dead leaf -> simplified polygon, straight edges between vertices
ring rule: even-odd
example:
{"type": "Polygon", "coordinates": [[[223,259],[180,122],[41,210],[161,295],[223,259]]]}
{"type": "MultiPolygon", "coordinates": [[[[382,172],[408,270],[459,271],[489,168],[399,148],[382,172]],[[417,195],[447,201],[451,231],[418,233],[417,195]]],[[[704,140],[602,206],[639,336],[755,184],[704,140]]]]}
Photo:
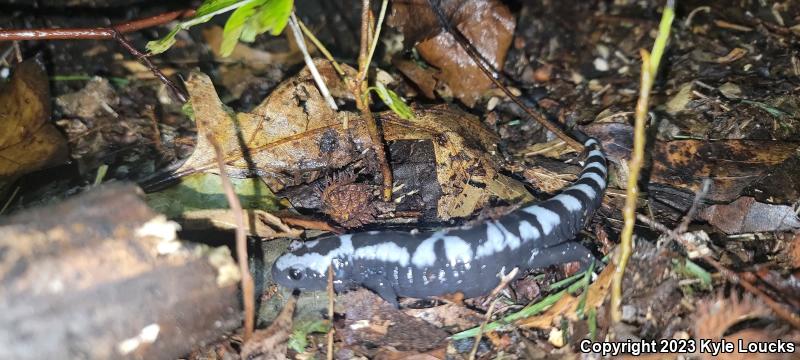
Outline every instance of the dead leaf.
{"type": "Polygon", "coordinates": [[[273,53],[252,48],[239,41],[230,55],[226,57],[222,57],[219,52],[221,43],[223,38],[223,29],[219,26],[212,26],[204,27],[202,34],[205,41],[213,53],[216,60],[226,63],[237,62],[243,63],[252,70],[259,71],[275,65],[291,65],[300,63],[302,60],[302,53],[295,47],[290,51],[283,53],[273,53]]]}
{"type": "Polygon", "coordinates": [[[90,119],[101,114],[111,114],[116,115],[112,107],[117,106],[120,100],[111,84],[107,79],[99,77],[93,77],[82,90],[62,95],[56,98],[56,103],[65,117],[76,117],[90,119]]]}
{"type": "Polygon", "coordinates": [[[443,191],[438,203],[438,216],[442,219],[468,216],[483,206],[494,196],[512,202],[532,200],[530,193],[526,190],[523,184],[498,172],[501,161],[496,146],[498,140],[495,134],[485,128],[475,116],[459,111],[447,106],[437,106],[422,110],[416,110],[415,120],[405,120],[390,112],[380,113],[386,141],[407,140],[429,140],[433,142],[437,168],[437,179],[443,191]]]}
{"type": "MultiPolygon", "coordinates": [[[[302,230],[291,229],[272,214],[261,210],[247,209],[243,210],[244,225],[248,236],[256,236],[267,239],[278,238],[297,238],[302,234],[302,230]]],[[[181,224],[183,230],[206,230],[215,229],[236,230],[236,223],[235,214],[229,209],[211,209],[209,210],[200,210],[183,213],[179,219],[175,220],[181,224]]]]}
{"type": "Polygon", "coordinates": [[[436,76],[438,71],[432,68],[423,68],[413,61],[394,58],[392,63],[402,73],[414,83],[415,83],[424,96],[430,99],[436,98],[434,92],[437,84],[436,76]]]}
{"type": "Polygon", "coordinates": [[[703,140],[677,140],[666,142],[658,142],[654,145],[651,181],[666,184],[696,192],[704,178],[711,178],[712,186],[707,196],[708,200],[724,202],[737,199],[743,189],[758,180],[770,169],[786,160],[798,147],[797,143],[775,141],[741,140],[707,141],[703,140]]]}
{"type": "Polygon", "coordinates": [[[48,79],[42,64],[37,60],[29,60],[18,65],[10,81],[0,88],[0,187],[21,175],[53,165],[66,162],[68,154],[67,142],[50,121],[51,110],[48,79]]]}
{"type": "Polygon", "coordinates": [[[279,360],[286,359],[287,343],[292,333],[293,319],[294,310],[297,302],[297,298],[293,296],[286,303],[280,313],[268,328],[255,331],[252,337],[246,342],[242,346],[241,358],[252,360],[279,360]]]}
{"type": "Polygon", "coordinates": [[[724,56],[720,57],[715,60],[718,63],[722,64],[726,64],[731,63],[742,58],[747,54],[747,50],[740,48],[733,48],[729,53],[724,56]]]}
{"type": "MultiPolygon", "coordinates": [[[[233,114],[225,111],[208,76],[195,72],[186,84],[197,121],[198,136],[195,151],[175,173],[180,176],[200,171],[215,171],[215,154],[204,134],[212,133],[222,146],[226,161],[228,174],[235,177],[260,176],[273,191],[317,179],[320,171],[341,168],[359,158],[370,148],[365,125],[351,112],[335,112],[329,108],[317,90],[308,71],[304,70],[297,76],[288,80],[277,87],[270,96],[251,112],[233,114]],[[344,120],[351,117],[355,118],[348,129],[341,127],[344,120]]],[[[327,84],[332,85],[339,83],[338,78],[328,61],[318,61],[317,65],[327,84]]]]}
{"type": "Polygon", "coordinates": [[[582,128],[586,134],[599,140],[603,146],[604,151],[611,162],[617,164],[629,161],[633,146],[633,126],[624,122],[595,122],[582,128]]]}
{"type": "Polygon", "coordinates": [[[800,221],[791,206],[770,204],[758,202],[753,197],[742,197],[731,203],[723,205],[713,205],[703,209],[697,216],[727,234],[736,234],[758,232],[787,231],[800,228],[800,221]]]}
{"type": "MultiPolygon", "coordinates": [[[[558,325],[558,320],[564,316],[574,321],[578,319],[576,311],[583,295],[577,296],[566,294],[543,313],[539,315],[520,320],[517,324],[521,327],[532,328],[547,329],[558,325]]],[[[588,288],[584,308],[585,313],[588,309],[597,308],[602,305],[608,293],[615,268],[614,264],[608,264],[598,277],[588,288]]]]}
{"type": "MultiPolygon", "coordinates": [[[[480,96],[492,87],[492,83],[451,35],[443,29],[429,5],[427,0],[415,0],[394,3],[388,22],[391,26],[396,27],[403,33],[408,44],[415,44],[422,58],[441,72],[438,78],[449,86],[454,95],[471,108],[480,96]]],[[[466,1],[461,0],[445,0],[438,3],[453,27],[457,29],[493,68],[501,71],[512,40],[515,27],[515,19],[508,8],[499,1],[493,0],[466,1]]]]}
{"type": "MultiPolygon", "coordinates": [[[[775,328],[743,327],[738,326],[748,320],[760,318],[769,318],[773,316],[772,311],[759,300],[749,294],[745,294],[744,298],[740,299],[738,294],[731,294],[728,298],[720,292],[716,297],[702,301],[697,306],[694,317],[694,339],[710,339],[714,341],[726,340],[735,343],[740,340],[746,345],[753,342],[773,342],[778,339],[788,342],[797,341],[796,336],[781,336],[777,333],[775,328]]],[[[789,359],[794,358],[793,354],[757,353],[747,353],[746,358],[755,360],[762,359],[789,359]]],[[[741,359],[745,357],[737,345],[733,352],[725,354],[721,358],[736,359],[741,359]]],[[[717,357],[707,353],[702,353],[701,359],[709,359],[717,357]]]]}
{"type": "MultiPolygon", "coordinates": [[[[176,172],[178,177],[201,171],[216,172],[214,150],[207,141],[205,134],[212,133],[222,145],[227,163],[226,172],[235,177],[258,175],[274,191],[314,181],[324,173],[343,168],[362,159],[371,160],[371,146],[364,119],[357,114],[344,111],[335,112],[328,107],[317,90],[307,71],[302,71],[299,75],[284,82],[252,112],[232,114],[225,111],[208,77],[196,72],[187,84],[197,122],[198,142],[194,152],[176,172]],[[346,118],[350,128],[342,128],[346,118]]],[[[439,106],[425,109],[415,109],[415,120],[404,120],[390,112],[375,114],[382,124],[385,141],[414,140],[428,140],[433,144],[437,179],[442,189],[442,195],[438,200],[438,214],[441,219],[469,216],[495,196],[510,202],[532,199],[523,184],[500,173],[500,165],[503,160],[496,149],[497,137],[480,123],[477,117],[446,106],[439,106]]],[[[346,96],[346,90],[336,85],[341,83],[328,62],[317,60],[317,65],[335,96],[346,96]]]]}

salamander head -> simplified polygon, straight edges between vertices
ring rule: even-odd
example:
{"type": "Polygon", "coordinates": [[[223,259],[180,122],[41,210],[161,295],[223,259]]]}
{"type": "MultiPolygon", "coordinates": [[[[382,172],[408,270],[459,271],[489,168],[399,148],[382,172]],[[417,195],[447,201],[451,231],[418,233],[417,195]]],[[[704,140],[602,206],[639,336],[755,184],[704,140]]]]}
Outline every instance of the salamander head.
{"type": "Polygon", "coordinates": [[[340,237],[334,237],[306,242],[301,245],[295,247],[289,252],[278,257],[272,267],[272,277],[275,282],[287,288],[311,291],[324,290],[327,285],[327,273],[329,265],[334,264],[334,278],[337,284],[345,283],[347,277],[345,269],[349,263],[346,260],[353,250],[349,235],[344,235],[340,237]]]}
{"type": "Polygon", "coordinates": [[[302,262],[302,256],[298,256],[297,252],[290,252],[279,257],[272,267],[272,277],[275,282],[280,285],[292,289],[298,289],[304,291],[308,291],[325,290],[327,283],[327,278],[325,273],[320,273],[313,268],[309,267],[307,263],[302,262]]]}

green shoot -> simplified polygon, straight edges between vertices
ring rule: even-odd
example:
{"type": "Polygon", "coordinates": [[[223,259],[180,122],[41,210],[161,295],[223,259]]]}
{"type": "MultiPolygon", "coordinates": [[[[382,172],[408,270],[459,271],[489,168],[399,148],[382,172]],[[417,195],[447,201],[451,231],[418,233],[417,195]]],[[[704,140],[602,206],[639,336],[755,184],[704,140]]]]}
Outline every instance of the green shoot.
{"type": "Polygon", "coordinates": [[[146,47],[151,54],[158,54],[167,50],[175,44],[177,34],[182,30],[187,30],[193,26],[207,22],[215,16],[230,11],[234,11],[226,23],[223,33],[223,39],[220,52],[223,56],[229,56],[238,41],[253,42],[257,35],[268,32],[273,35],[277,35],[281,33],[287,24],[289,15],[293,7],[293,0],[205,0],[198,9],[194,17],[188,20],[181,22],[176,26],[164,37],[158,40],[149,42],[146,47]]]}
{"type": "Polygon", "coordinates": [[[385,104],[396,114],[403,119],[407,120],[411,120],[415,118],[414,114],[412,110],[397,93],[392,90],[387,88],[380,82],[376,82],[376,86],[368,88],[368,92],[373,90],[385,104]]]}

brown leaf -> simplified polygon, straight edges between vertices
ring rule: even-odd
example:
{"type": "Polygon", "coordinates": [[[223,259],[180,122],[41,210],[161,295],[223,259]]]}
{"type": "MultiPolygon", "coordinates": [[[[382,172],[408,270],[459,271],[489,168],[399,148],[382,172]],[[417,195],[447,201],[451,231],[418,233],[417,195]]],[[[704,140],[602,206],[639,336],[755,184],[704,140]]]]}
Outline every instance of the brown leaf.
{"type": "Polygon", "coordinates": [[[0,184],[11,181],[17,177],[27,173],[66,161],[68,153],[66,140],[50,122],[51,111],[48,80],[43,66],[36,60],[29,60],[18,65],[10,81],[0,88],[0,184]]]}
{"type": "Polygon", "coordinates": [[[757,180],[770,169],[786,160],[798,147],[797,143],[770,141],[743,140],[708,141],[702,140],[676,140],[667,142],[658,142],[654,145],[651,181],[666,184],[696,192],[704,178],[712,178],[712,187],[706,197],[713,201],[731,201],[738,198],[743,189],[757,180]]]}
{"type": "MultiPolygon", "coordinates": [[[[198,135],[195,151],[176,172],[180,176],[199,171],[213,171],[215,154],[206,138],[206,134],[211,133],[222,146],[225,155],[228,175],[240,177],[258,175],[275,191],[318,178],[321,170],[341,168],[358,158],[370,147],[364,124],[353,113],[332,111],[318,92],[308,71],[304,70],[297,76],[279,85],[270,96],[251,112],[231,114],[225,111],[208,76],[201,73],[194,73],[187,83],[197,123],[198,135]],[[354,118],[349,129],[344,129],[342,124],[346,118],[354,118]]],[[[333,92],[339,81],[328,61],[318,61],[317,66],[333,92]]]]}
{"type": "MultiPolygon", "coordinates": [[[[780,336],[772,331],[776,329],[751,327],[743,329],[737,325],[748,320],[772,316],[772,311],[759,300],[747,294],[741,300],[736,293],[727,298],[721,292],[714,298],[702,301],[698,305],[694,317],[694,339],[710,339],[717,342],[722,339],[735,344],[741,340],[745,345],[754,342],[766,342],[781,339],[785,342],[792,342],[797,340],[790,337],[780,336]],[[730,331],[735,328],[734,333],[730,331]]],[[[722,354],[721,358],[734,359],[741,359],[746,358],[755,360],[760,359],[793,359],[793,354],[748,353],[746,356],[739,352],[739,347],[737,343],[732,353],[722,354]]],[[[708,353],[702,353],[701,359],[717,358],[708,353]]]]}
{"type": "Polygon", "coordinates": [[[222,57],[219,52],[223,37],[223,30],[221,26],[215,26],[204,27],[202,34],[205,41],[218,61],[229,62],[241,62],[253,70],[259,71],[275,65],[291,65],[296,64],[302,61],[302,54],[296,48],[284,53],[274,53],[252,48],[239,41],[230,55],[226,57],[222,57]]]}
{"type": "Polygon", "coordinates": [[[241,356],[242,359],[257,360],[279,360],[286,359],[287,344],[288,340],[292,333],[293,320],[293,316],[297,300],[295,297],[291,297],[284,306],[280,313],[268,328],[255,331],[252,337],[248,341],[243,344],[241,356]]]}
{"type": "Polygon", "coordinates": [[[392,63],[402,73],[414,83],[415,83],[424,96],[430,99],[434,99],[435,97],[434,91],[436,88],[437,83],[436,76],[439,72],[432,68],[423,68],[413,61],[395,58],[392,63]]]}
{"type": "MultiPolygon", "coordinates": [[[[409,44],[417,43],[417,49],[423,59],[442,71],[438,78],[449,86],[454,96],[470,107],[474,106],[477,99],[486,91],[492,87],[492,83],[456,40],[441,27],[427,0],[414,0],[393,3],[393,11],[388,20],[390,25],[399,28],[403,33],[409,44]]],[[[469,42],[492,67],[501,71],[512,40],[515,27],[515,20],[509,9],[497,0],[466,1],[462,0],[444,0],[439,5],[453,27],[459,30],[469,42]]]]}
{"type": "Polygon", "coordinates": [[[415,120],[405,120],[392,113],[388,112],[380,114],[384,132],[384,137],[387,141],[402,140],[429,140],[433,142],[437,168],[437,179],[443,191],[438,204],[438,216],[442,219],[468,216],[486,204],[492,196],[513,202],[532,200],[530,193],[526,190],[523,184],[500,173],[499,165],[502,161],[496,149],[497,136],[484,127],[476,117],[447,106],[437,106],[416,112],[415,120]]]}
{"type": "MultiPolygon", "coordinates": [[[[200,171],[216,171],[213,149],[206,139],[206,134],[212,133],[223,147],[229,175],[239,177],[257,175],[275,192],[318,179],[322,173],[344,168],[362,159],[370,160],[371,141],[366,130],[366,122],[359,114],[331,110],[323,100],[306,70],[284,82],[252,112],[232,114],[224,110],[209,78],[196,72],[187,83],[197,123],[198,135],[195,151],[176,172],[177,177],[200,171]],[[342,126],[346,119],[349,124],[347,130],[342,126]]],[[[522,183],[500,173],[500,165],[503,160],[496,149],[497,137],[482,125],[477,117],[447,106],[437,106],[425,109],[416,109],[415,120],[404,120],[390,112],[375,114],[382,124],[385,141],[412,140],[429,140],[433,145],[437,181],[442,189],[442,195],[438,200],[437,212],[441,219],[470,216],[494,197],[511,202],[530,200],[531,196],[522,183]]],[[[316,61],[334,96],[346,96],[346,90],[338,87],[341,83],[327,61],[316,61]]]]}
{"type": "Polygon", "coordinates": [[[727,234],[734,234],[760,232],[785,231],[800,228],[800,221],[791,206],[769,204],[758,202],[753,197],[742,197],[729,204],[709,206],[699,213],[698,217],[708,222],[727,234]]]}

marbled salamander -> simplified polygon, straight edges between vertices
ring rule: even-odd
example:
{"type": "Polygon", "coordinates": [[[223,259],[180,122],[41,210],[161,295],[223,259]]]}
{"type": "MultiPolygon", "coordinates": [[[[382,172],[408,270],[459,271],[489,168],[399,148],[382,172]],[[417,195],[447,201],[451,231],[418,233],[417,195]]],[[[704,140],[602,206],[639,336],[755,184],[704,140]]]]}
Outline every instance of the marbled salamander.
{"type": "Polygon", "coordinates": [[[526,205],[500,218],[474,226],[448,229],[432,232],[419,232],[375,231],[327,237],[307,242],[278,258],[272,268],[273,280],[286,287],[303,290],[321,290],[326,287],[328,264],[333,264],[336,291],[362,285],[396,306],[398,296],[421,298],[461,292],[467,298],[486,294],[499,284],[501,277],[518,266],[522,275],[525,270],[574,261],[588,262],[595,257],[586,248],[573,240],[602,202],[607,173],[606,158],[599,143],[590,137],[584,144],[589,152],[584,167],[577,181],[555,196],[545,201],[526,205]]]}

